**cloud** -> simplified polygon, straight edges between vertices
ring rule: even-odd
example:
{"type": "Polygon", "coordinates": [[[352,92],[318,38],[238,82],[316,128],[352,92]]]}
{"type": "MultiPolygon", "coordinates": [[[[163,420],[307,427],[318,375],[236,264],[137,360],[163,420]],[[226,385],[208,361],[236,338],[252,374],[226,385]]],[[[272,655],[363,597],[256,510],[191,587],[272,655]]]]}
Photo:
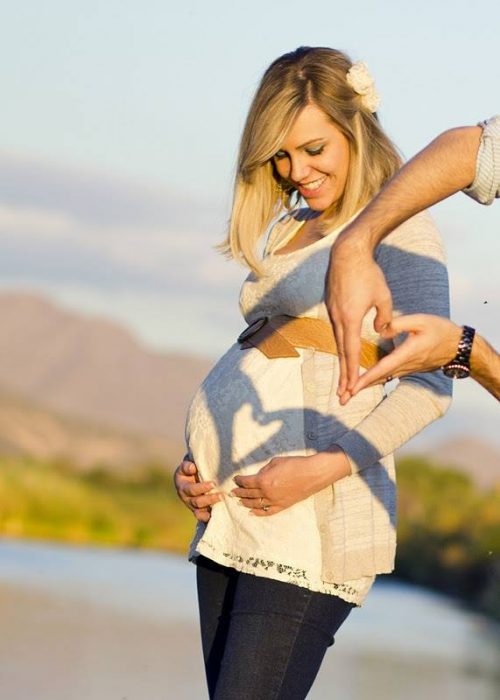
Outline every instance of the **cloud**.
{"type": "Polygon", "coordinates": [[[17,236],[42,238],[47,237],[51,239],[69,235],[74,224],[73,218],[62,211],[29,206],[24,207],[15,205],[0,204],[0,233],[9,233],[17,236]]]}
{"type": "Polygon", "coordinates": [[[208,200],[191,200],[188,196],[150,186],[114,175],[88,169],[58,164],[48,160],[0,152],[0,189],[2,202],[17,207],[62,212],[85,224],[128,227],[168,225],[182,231],[193,229],[215,232],[223,229],[225,216],[221,204],[208,200]]]}
{"type": "Polygon", "coordinates": [[[0,153],[0,179],[4,184],[0,205],[0,273],[9,280],[23,279],[43,286],[54,282],[107,289],[121,289],[181,293],[188,290],[209,297],[213,293],[216,297],[234,287],[234,281],[242,279],[243,271],[235,265],[230,265],[212,248],[222,236],[223,209],[213,203],[178,197],[167,191],[163,192],[101,173],[93,173],[0,153]]]}

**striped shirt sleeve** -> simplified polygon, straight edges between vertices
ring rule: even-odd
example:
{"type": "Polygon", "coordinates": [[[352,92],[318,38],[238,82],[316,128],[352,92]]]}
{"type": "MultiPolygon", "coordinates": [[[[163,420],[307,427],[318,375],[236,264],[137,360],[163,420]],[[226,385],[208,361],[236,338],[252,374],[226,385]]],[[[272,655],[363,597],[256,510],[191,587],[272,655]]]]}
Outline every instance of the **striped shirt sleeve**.
{"type": "Polygon", "coordinates": [[[476,166],[476,173],[474,181],[470,187],[463,190],[466,194],[482,204],[489,205],[493,203],[494,199],[500,197],[500,115],[479,123],[483,129],[483,133],[477,157],[476,166]]]}

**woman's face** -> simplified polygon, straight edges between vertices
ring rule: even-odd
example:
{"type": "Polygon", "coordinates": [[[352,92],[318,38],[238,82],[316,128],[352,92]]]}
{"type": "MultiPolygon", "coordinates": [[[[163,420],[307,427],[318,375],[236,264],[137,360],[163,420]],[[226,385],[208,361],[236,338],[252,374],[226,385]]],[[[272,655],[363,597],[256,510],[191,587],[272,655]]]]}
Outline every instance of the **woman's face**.
{"type": "Polygon", "coordinates": [[[294,186],[305,200],[310,208],[317,211],[324,211],[341,197],[344,191],[348,172],[350,156],[348,140],[323,111],[312,103],[302,109],[287,135],[280,149],[273,158],[276,169],[280,176],[294,186]]]}

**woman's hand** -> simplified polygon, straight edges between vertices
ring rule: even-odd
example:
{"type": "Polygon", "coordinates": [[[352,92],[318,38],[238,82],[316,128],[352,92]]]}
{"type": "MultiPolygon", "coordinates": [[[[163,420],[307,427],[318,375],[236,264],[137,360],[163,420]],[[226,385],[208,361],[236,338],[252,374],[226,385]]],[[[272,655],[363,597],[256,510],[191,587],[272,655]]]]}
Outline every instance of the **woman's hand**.
{"type": "Polygon", "coordinates": [[[303,500],[351,473],[349,461],[341,449],[334,446],[330,450],[309,456],[275,457],[256,474],[249,476],[238,475],[233,478],[237,486],[231,493],[240,500],[241,504],[249,509],[251,514],[259,516],[273,515],[303,500]]]}
{"type": "Polygon", "coordinates": [[[222,494],[212,491],[215,486],[214,482],[200,482],[196,465],[191,461],[184,459],[174,472],[174,484],[178,495],[181,500],[193,513],[197,520],[204,522],[209,522],[211,514],[211,506],[222,500],[222,494]]]}

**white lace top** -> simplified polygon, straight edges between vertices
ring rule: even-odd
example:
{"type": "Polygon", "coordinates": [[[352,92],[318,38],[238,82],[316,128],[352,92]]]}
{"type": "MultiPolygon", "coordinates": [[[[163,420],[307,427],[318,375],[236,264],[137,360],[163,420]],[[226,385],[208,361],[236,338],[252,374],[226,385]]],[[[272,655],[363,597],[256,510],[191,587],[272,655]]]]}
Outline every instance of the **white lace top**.
{"type": "MultiPolygon", "coordinates": [[[[251,574],[268,577],[331,594],[360,605],[378,573],[393,569],[395,542],[395,478],[392,451],[445,410],[449,402],[450,382],[439,372],[406,379],[384,401],[381,387],[365,389],[342,408],[337,399],[338,357],[310,349],[299,350],[299,357],[269,359],[256,348],[243,349],[235,342],[213,368],[193,398],[186,423],[186,438],[189,456],[196,464],[202,480],[214,480],[226,494],[234,488],[233,475],[255,473],[276,455],[308,455],[335,443],[343,448],[351,462],[353,475],[273,516],[256,519],[230,495],[213,507],[209,524],[198,523],[189,558],[201,554],[221,564],[251,574]]],[[[324,298],[324,283],[331,245],[340,228],[307,247],[290,253],[274,254],[296,233],[297,220],[276,226],[264,260],[265,276],[257,278],[252,272],[242,286],[240,306],[247,324],[260,317],[284,314],[328,319],[324,298]]],[[[394,243],[381,245],[379,259],[393,292],[396,311],[448,313],[447,279],[439,237],[428,215],[418,215],[391,235],[394,243]]],[[[373,326],[373,313],[364,320],[363,336],[377,342],[373,326]]]]}

